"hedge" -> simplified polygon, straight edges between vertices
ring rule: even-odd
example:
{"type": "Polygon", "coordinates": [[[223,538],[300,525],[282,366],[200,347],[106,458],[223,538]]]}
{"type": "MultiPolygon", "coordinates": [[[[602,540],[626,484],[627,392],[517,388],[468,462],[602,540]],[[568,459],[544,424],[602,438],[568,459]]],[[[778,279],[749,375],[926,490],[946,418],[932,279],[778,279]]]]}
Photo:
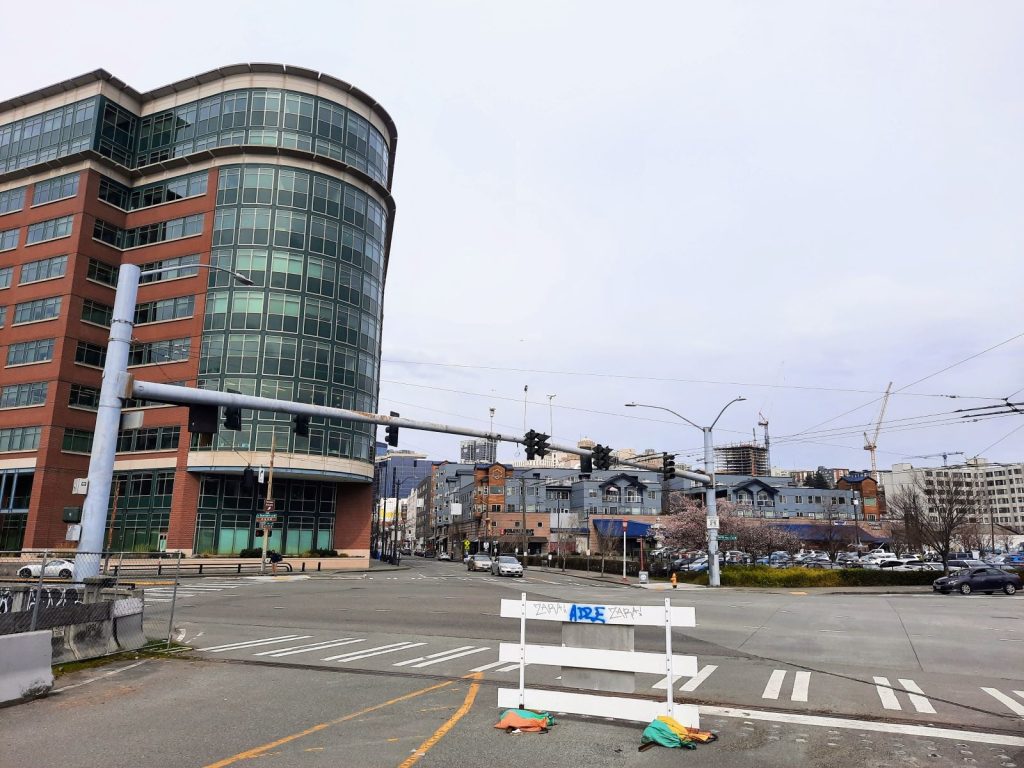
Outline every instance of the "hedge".
{"type": "MultiPolygon", "coordinates": [[[[944,574],[936,571],[911,571],[901,572],[861,569],[823,569],[789,568],[775,569],[764,566],[749,566],[745,567],[722,568],[721,573],[721,586],[794,588],[803,587],[852,587],[875,586],[930,586],[935,579],[944,574]]],[[[682,582],[707,585],[707,572],[693,573],[683,572],[676,575],[682,582]]]]}

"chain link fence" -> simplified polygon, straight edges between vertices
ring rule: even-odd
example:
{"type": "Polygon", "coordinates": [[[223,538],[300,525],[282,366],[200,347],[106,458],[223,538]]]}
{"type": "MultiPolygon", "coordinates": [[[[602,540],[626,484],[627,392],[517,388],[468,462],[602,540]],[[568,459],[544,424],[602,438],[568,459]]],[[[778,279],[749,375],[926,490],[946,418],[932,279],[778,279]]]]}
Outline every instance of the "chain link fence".
{"type": "Polygon", "coordinates": [[[94,657],[144,647],[169,647],[174,639],[174,613],[182,559],[181,553],[96,552],[89,553],[61,550],[0,552],[0,635],[41,630],[53,631],[53,663],[94,657]]]}

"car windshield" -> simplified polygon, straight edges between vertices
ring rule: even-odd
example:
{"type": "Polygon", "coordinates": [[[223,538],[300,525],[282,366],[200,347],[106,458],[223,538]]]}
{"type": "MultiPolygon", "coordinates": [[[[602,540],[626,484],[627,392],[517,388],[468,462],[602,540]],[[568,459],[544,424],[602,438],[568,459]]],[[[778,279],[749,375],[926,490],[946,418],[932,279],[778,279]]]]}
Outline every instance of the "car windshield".
{"type": "Polygon", "coordinates": [[[498,558],[499,563],[506,564],[519,564],[517,558],[510,556],[503,556],[498,558]]]}

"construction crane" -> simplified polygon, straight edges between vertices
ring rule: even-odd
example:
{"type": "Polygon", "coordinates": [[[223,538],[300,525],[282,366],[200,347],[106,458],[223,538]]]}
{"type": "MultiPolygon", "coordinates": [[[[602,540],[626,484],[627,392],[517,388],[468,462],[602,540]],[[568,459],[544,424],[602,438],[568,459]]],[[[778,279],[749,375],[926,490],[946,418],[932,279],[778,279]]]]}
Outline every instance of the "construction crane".
{"type": "Polygon", "coordinates": [[[877,481],[876,449],[878,437],[891,392],[892,382],[889,382],[883,398],[879,416],[874,431],[873,436],[870,440],[866,432],[864,434],[865,442],[864,449],[870,452],[871,470],[871,477],[877,481]]]}
{"type": "Polygon", "coordinates": [[[953,451],[951,452],[945,452],[928,455],[923,455],[908,457],[911,458],[915,458],[924,459],[941,457],[943,460],[943,465],[944,467],[948,466],[948,456],[953,455],[959,455],[966,458],[966,454],[961,451],[953,451]]]}

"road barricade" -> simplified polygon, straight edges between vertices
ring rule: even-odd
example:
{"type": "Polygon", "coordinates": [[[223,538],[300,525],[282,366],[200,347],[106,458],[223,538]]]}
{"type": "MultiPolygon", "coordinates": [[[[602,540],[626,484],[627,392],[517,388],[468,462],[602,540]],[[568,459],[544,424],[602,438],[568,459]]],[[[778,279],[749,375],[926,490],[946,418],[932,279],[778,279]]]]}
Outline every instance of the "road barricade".
{"type": "MultiPolygon", "coordinates": [[[[526,593],[522,593],[521,600],[501,600],[501,617],[520,619],[520,642],[500,644],[499,661],[520,664],[518,688],[498,688],[498,708],[516,708],[570,713],[647,723],[662,715],[668,715],[686,727],[699,728],[698,707],[675,703],[672,682],[679,676],[692,677],[697,674],[697,657],[672,655],[672,634],[673,627],[696,627],[694,607],[672,607],[667,597],[663,606],[600,605],[526,600],[526,593]],[[563,623],[563,637],[586,637],[587,627],[629,627],[628,649],[539,645],[526,644],[527,620],[556,621],[563,623]],[[526,667],[531,664],[561,666],[565,670],[595,670],[598,683],[590,688],[602,694],[559,690],[545,690],[526,687],[526,667]],[[663,701],[607,695],[604,691],[632,692],[632,676],[636,673],[652,673],[667,676],[667,698],[663,701]],[[664,626],[666,642],[664,653],[638,652],[632,650],[632,628],[638,626],[664,626]],[[627,673],[626,687],[622,687],[622,679],[620,673],[627,673]],[[566,629],[580,630],[570,635],[566,629]],[[599,684],[608,681],[608,687],[599,684]]],[[[623,637],[610,638],[612,643],[623,644],[623,637]]],[[[576,680],[587,680],[587,675],[577,675],[576,680]]]]}

